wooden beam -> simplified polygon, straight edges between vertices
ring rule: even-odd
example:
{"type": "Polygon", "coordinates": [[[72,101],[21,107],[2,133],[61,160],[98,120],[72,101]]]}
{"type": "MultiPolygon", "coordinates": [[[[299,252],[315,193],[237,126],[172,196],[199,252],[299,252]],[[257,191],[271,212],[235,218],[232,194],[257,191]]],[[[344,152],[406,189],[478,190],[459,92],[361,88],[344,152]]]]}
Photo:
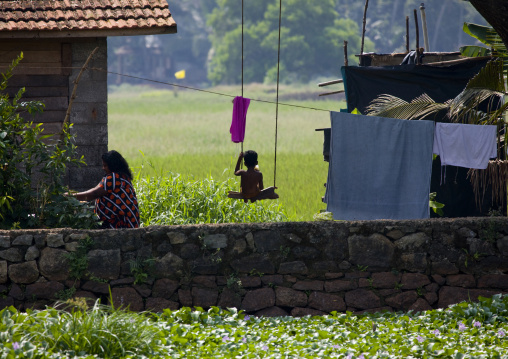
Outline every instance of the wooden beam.
{"type": "Polygon", "coordinates": [[[317,85],[320,87],[322,87],[335,84],[343,83],[343,79],[337,79],[339,80],[334,80],[326,82],[320,83],[317,85]]]}
{"type": "Polygon", "coordinates": [[[339,90],[341,91],[337,91],[325,93],[320,94],[317,96],[326,96],[330,95],[344,93],[345,91],[343,90],[339,90]]]}

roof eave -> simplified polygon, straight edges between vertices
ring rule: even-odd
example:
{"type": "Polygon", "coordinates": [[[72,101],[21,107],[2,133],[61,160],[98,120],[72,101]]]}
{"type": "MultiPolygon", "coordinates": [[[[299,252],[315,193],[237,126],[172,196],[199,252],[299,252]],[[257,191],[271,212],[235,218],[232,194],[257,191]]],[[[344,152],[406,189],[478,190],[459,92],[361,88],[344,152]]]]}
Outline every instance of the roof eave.
{"type": "Polygon", "coordinates": [[[177,26],[175,25],[163,27],[138,28],[132,29],[109,29],[75,30],[30,31],[0,31],[0,39],[43,38],[75,38],[98,37],[123,36],[153,35],[170,34],[177,33],[177,26]]]}

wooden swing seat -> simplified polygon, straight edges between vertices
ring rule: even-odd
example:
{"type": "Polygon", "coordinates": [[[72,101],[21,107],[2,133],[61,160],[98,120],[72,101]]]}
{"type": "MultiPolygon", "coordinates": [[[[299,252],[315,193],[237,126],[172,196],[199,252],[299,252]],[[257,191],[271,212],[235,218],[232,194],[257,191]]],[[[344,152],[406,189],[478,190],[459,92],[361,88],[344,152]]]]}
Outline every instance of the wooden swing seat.
{"type": "Polygon", "coordinates": [[[268,187],[259,192],[258,194],[252,197],[248,197],[244,196],[241,192],[231,191],[229,191],[228,196],[229,198],[236,199],[243,199],[246,204],[249,200],[252,202],[259,200],[271,199],[275,199],[279,198],[279,195],[275,193],[275,191],[276,187],[268,187]]]}

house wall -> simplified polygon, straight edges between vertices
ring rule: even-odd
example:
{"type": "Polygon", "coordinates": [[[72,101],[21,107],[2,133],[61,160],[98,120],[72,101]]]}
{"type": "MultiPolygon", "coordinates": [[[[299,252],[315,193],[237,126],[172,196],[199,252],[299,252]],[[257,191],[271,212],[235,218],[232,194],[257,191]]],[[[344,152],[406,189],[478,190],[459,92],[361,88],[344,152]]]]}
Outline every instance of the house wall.
{"type": "Polygon", "coordinates": [[[108,303],[110,290],[116,306],[125,305],[136,311],[148,310],[159,311],[165,308],[177,309],[183,306],[219,307],[236,307],[257,315],[319,315],[334,311],[345,312],[412,310],[419,311],[444,307],[459,302],[508,292],[508,219],[503,217],[398,221],[317,222],[197,225],[181,226],[152,226],[144,228],[120,230],[22,230],[0,231],[0,308],[13,305],[21,309],[38,308],[54,304],[57,298],[84,297],[92,301],[101,298],[102,303],[108,303]],[[88,240],[91,245],[81,256],[79,248],[88,240]]]}
{"type": "MultiPolygon", "coordinates": [[[[24,58],[14,71],[13,76],[8,83],[7,93],[12,96],[23,86],[26,91],[22,99],[42,101],[45,105],[44,112],[31,117],[27,114],[23,115],[26,120],[42,124],[46,134],[58,134],[66,115],[76,78],[89,55],[95,47],[100,47],[89,66],[107,70],[107,38],[86,38],[84,39],[0,39],[0,71],[4,71],[12,61],[23,51],[24,58]]],[[[68,182],[72,188],[78,190],[87,189],[96,185],[102,176],[100,155],[107,150],[107,72],[86,70],[82,76],[77,89],[77,96],[72,105],[70,120],[74,124],[73,133],[77,135],[78,155],[85,155],[86,167],[68,169],[68,182]]]]}

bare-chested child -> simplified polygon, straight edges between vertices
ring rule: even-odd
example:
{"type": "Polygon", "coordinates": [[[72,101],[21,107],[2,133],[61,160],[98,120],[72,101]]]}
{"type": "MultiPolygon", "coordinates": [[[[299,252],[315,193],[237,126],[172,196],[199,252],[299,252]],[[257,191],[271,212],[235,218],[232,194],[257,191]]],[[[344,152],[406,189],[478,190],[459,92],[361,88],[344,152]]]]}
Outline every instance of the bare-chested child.
{"type": "Polygon", "coordinates": [[[241,176],[241,185],[240,192],[230,191],[228,195],[229,198],[243,199],[246,204],[249,200],[254,203],[256,200],[271,199],[276,199],[280,197],[274,191],[277,187],[271,187],[264,189],[263,182],[263,175],[256,167],[258,163],[257,159],[258,155],[255,151],[249,150],[244,153],[241,151],[236,165],[234,174],[237,176],[241,176]],[[247,170],[239,169],[243,158],[247,170]]]}

